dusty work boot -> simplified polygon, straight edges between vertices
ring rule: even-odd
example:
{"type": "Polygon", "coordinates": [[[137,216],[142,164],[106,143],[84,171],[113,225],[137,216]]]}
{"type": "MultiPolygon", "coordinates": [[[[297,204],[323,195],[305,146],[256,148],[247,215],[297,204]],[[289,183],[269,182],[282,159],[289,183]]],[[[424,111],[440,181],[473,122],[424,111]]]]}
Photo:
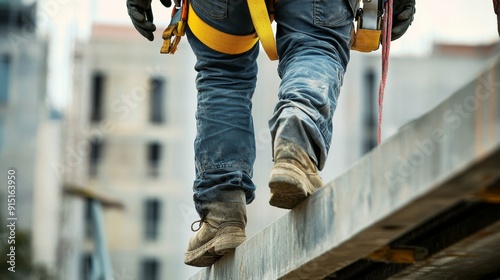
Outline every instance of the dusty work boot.
{"type": "Polygon", "coordinates": [[[296,144],[290,141],[278,138],[275,142],[274,149],[274,165],[272,169],[269,184],[271,193],[270,204],[280,208],[291,209],[304,200],[308,196],[314,192],[323,185],[323,181],[318,174],[318,170],[315,164],[310,158],[303,148],[296,144]]]}
{"type": "Polygon", "coordinates": [[[216,202],[210,203],[207,207],[208,212],[205,217],[191,225],[192,230],[197,232],[190,240],[184,260],[185,264],[193,266],[203,267],[210,266],[224,255],[234,250],[235,248],[246,240],[245,229],[247,219],[246,214],[245,196],[243,191],[232,191],[226,193],[227,199],[222,202],[216,202]],[[197,222],[201,225],[197,230],[192,228],[197,222]]]}

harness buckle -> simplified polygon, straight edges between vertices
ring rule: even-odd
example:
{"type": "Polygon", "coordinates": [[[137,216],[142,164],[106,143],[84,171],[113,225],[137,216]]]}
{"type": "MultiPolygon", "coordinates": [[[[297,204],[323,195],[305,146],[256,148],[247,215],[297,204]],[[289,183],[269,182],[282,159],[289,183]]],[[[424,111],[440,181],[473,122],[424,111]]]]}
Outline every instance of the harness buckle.
{"type": "Polygon", "coordinates": [[[168,54],[174,54],[181,39],[181,37],[185,35],[185,28],[187,23],[188,7],[187,0],[182,0],[182,7],[179,8],[175,7],[172,11],[172,18],[170,23],[164,31],[162,35],[164,41],[159,53],[168,54]]]}
{"type": "Polygon", "coordinates": [[[351,49],[362,52],[370,52],[378,49],[381,42],[382,26],[381,24],[384,11],[383,6],[383,0],[363,0],[363,8],[359,8],[355,16],[355,20],[357,21],[357,28],[353,28],[351,39],[351,49]]]}

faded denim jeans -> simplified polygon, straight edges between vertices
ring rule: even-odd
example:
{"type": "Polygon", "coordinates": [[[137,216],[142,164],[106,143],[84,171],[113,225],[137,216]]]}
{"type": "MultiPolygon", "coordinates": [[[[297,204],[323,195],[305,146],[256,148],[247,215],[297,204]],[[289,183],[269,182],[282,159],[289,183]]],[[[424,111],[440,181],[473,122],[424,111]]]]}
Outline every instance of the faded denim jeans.
{"type": "MultiPolygon", "coordinates": [[[[282,138],[295,142],[305,149],[311,158],[321,170],[324,165],[332,139],[332,120],[345,70],[349,60],[349,46],[354,10],[357,0],[280,0],[275,6],[277,29],[276,37],[279,57],[278,73],[282,80],[278,92],[279,100],[269,124],[272,139],[282,138]]],[[[256,62],[259,51],[258,44],[242,55],[229,55],[220,53],[205,46],[187,29],[187,38],[197,58],[195,68],[197,72],[196,84],[198,92],[198,101],[196,114],[197,134],[195,141],[195,155],[196,177],[193,188],[196,209],[201,217],[205,216],[204,204],[221,201],[223,192],[238,189],[245,191],[247,204],[254,199],[255,186],[252,181],[253,166],[255,159],[255,139],[251,112],[258,68],[256,62]]],[[[244,35],[254,32],[246,0],[191,0],[195,11],[205,22],[226,33],[244,35]]]]}

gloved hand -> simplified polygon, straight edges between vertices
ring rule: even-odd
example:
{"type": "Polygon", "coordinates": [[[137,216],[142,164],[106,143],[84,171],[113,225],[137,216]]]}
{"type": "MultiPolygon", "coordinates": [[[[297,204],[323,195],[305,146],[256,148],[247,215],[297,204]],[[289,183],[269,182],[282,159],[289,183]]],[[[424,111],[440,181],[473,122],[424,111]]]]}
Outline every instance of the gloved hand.
{"type": "MultiPolygon", "coordinates": [[[[150,41],[153,41],[154,37],[153,33],[156,29],[156,27],[153,23],[153,15],[151,5],[152,0],[126,0],[127,9],[130,17],[134,26],[139,33],[150,41]]],[[[159,0],[165,7],[171,7],[171,0],[159,0]]]]}
{"type": "Polygon", "coordinates": [[[392,27],[391,40],[393,41],[400,38],[407,30],[411,24],[414,18],[414,14],[416,13],[415,0],[393,0],[393,23],[392,27]]]}

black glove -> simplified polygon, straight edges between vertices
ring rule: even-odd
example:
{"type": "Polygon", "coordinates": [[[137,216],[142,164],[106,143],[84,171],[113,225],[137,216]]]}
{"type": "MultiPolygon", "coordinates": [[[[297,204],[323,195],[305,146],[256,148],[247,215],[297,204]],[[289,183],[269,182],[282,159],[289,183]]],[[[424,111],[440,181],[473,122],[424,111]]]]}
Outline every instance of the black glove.
{"type": "Polygon", "coordinates": [[[392,41],[400,38],[407,30],[411,24],[414,18],[414,14],[416,13],[415,0],[393,0],[393,21],[391,37],[392,41]]]}
{"type": "MultiPolygon", "coordinates": [[[[156,29],[156,27],[153,23],[153,15],[151,5],[152,0],[127,0],[126,2],[128,13],[131,19],[134,26],[139,33],[150,41],[153,41],[154,37],[153,33],[156,29]]],[[[159,0],[165,7],[171,7],[171,0],[159,0]]]]}

